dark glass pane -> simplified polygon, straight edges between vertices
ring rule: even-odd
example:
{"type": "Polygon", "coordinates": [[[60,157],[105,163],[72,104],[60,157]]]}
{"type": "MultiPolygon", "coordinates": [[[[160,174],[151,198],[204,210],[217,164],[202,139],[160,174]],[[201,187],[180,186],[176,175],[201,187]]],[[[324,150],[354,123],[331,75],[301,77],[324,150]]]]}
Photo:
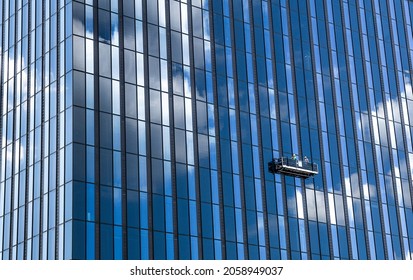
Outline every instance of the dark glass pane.
{"type": "Polygon", "coordinates": [[[157,260],[162,260],[166,259],[166,249],[165,234],[161,232],[155,232],[154,234],[154,238],[153,243],[154,241],[154,246],[156,249],[154,253],[154,259],[157,260]]]}
{"type": "MultiPolygon", "coordinates": [[[[134,50],[135,48],[135,20],[125,17],[124,20],[124,47],[128,49],[134,50]]],[[[148,36],[152,36],[149,31],[148,36]]],[[[152,44],[148,44],[151,46],[150,50],[152,47],[152,44]]],[[[132,12],[133,14],[133,9],[132,12]]]]}
{"type": "Polygon", "coordinates": [[[73,2],[73,34],[81,36],[84,36],[85,30],[85,14],[84,5],[76,2],[73,2]]]}
{"type": "Polygon", "coordinates": [[[101,222],[104,223],[112,224],[113,222],[113,197],[112,188],[110,187],[101,186],[100,191],[100,204],[101,218],[101,222]]]}
{"type": "Polygon", "coordinates": [[[126,121],[126,150],[127,152],[137,154],[138,152],[137,140],[138,136],[137,127],[137,121],[132,119],[127,118],[126,121]]]}
{"type": "Polygon", "coordinates": [[[85,107],[85,94],[86,96],[85,87],[85,74],[81,72],[75,71],[73,73],[73,104],[77,106],[80,106],[85,107]]]}
{"type": "Polygon", "coordinates": [[[126,82],[136,84],[136,61],[135,54],[134,52],[125,50],[125,75],[125,80],[126,82]]]}
{"type": "Polygon", "coordinates": [[[147,1],[147,19],[149,23],[157,24],[158,22],[158,1],[147,1]]]}
{"type": "Polygon", "coordinates": [[[160,125],[151,124],[151,138],[152,140],[151,145],[151,149],[152,157],[159,158],[161,159],[162,157],[162,146],[163,148],[162,141],[162,129],[160,125]]]}
{"type": "Polygon", "coordinates": [[[98,3],[99,4],[98,7],[101,8],[109,10],[110,8],[110,1],[112,0],[99,0],[98,3]]]}
{"type": "MultiPolygon", "coordinates": [[[[159,41],[158,26],[153,25],[149,24],[148,27],[148,44],[150,47],[148,48],[149,54],[154,56],[159,57],[159,41]]],[[[173,44],[173,49],[174,51],[175,47],[173,44]]],[[[133,23],[130,24],[133,26],[133,23]]]]}
{"type": "Polygon", "coordinates": [[[111,59],[109,59],[111,56],[111,49],[109,45],[100,43],[99,46],[99,74],[106,77],[110,77],[111,75],[111,59]]]}
{"type": "Polygon", "coordinates": [[[162,114],[161,97],[160,92],[153,90],[151,90],[150,93],[150,121],[156,123],[161,124],[162,120],[162,114]]]}
{"type": "Polygon", "coordinates": [[[173,46],[172,51],[172,60],[173,62],[182,63],[182,39],[180,33],[172,31],[171,34],[171,45],[173,46]]]}
{"type": "MultiPolygon", "coordinates": [[[[111,37],[111,17],[109,11],[99,10],[98,18],[99,40],[108,43],[110,43],[111,37]]],[[[104,1],[100,1],[98,2],[102,2],[104,1]]]]}
{"type": "Polygon", "coordinates": [[[73,221],[73,237],[72,235],[73,240],[72,241],[73,245],[72,258],[76,260],[83,260],[85,259],[86,249],[86,238],[85,240],[86,232],[85,223],[82,221],[73,221]]]}
{"type": "Polygon", "coordinates": [[[149,87],[155,89],[159,90],[160,88],[161,81],[160,80],[159,63],[159,59],[151,56],[149,58],[149,87]]]}
{"type": "Polygon", "coordinates": [[[188,200],[178,199],[177,204],[178,216],[177,214],[178,220],[178,233],[181,234],[188,235],[189,233],[189,221],[188,204],[188,200]]]}
{"type": "Polygon", "coordinates": [[[128,84],[126,84],[125,87],[125,113],[127,117],[135,118],[136,120],[137,116],[137,98],[136,87],[132,85],[128,84]]]}
{"type": "Polygon", "coordinates": [[[101,259],[104,260],[109,260],[113,259],[113,253],[114,255],[113,248],[113,242],[114,238],[113,227],[112,225],[101,224],[103,225],[100,225],[101,235],[101,240],[100,244],[101,252],[101,259]]]}
{"type": "Polygon", "coordinates": [[[134,17],[134,13],[135,9],[134,4],[134,0],[123,0],[123,8],[124,14],[125,16],[134,17]]]}
{"type": "Polygon", "coordinates": [[[165,211],[164,206],[165,202],[164,201],[163,196],[158,195],[154,195],[153,198],[153,221],[154,221],[153,225],[153,229],[156,231],[165,231],[165,211]]]}
{"type": "MultiPolygon", "coordinates": [[[[100,167],[100,172],[101,184],[108,185],[112,185],[112,172],[113,168],[112,157],[112,152],[111,150],[101,149],[100,152],[101,156],[100,167]]],[[[108,219],[112,220],[111,216],[110,215],[108,219]]]]}
{"type": "Polygon", "coordinates": [[[109,79],[103,78],[99,78],[99,90],[100,88],[99,94],[99,98],[100,102],[99,106],[101,111],[110,113],[112,110],[112,99],[111,80],[109,79]]]}
{"type": "Polygon", "coordinates": [[[171,17],[171,29],[174,30],[180,31],[181,23],[180,18],[181,20],[180,13],[180,3],[177,1],[174,0],[170,1],[170,14],[176,16],[171,17]]]}

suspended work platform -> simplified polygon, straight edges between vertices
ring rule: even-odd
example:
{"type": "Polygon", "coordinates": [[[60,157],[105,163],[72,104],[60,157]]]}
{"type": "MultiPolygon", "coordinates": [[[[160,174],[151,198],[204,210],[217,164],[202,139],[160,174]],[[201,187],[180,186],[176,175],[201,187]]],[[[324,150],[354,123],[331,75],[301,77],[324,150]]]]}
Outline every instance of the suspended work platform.
{"type": "Polygon", "coordinates": [[[283,174],[289,176],[297,177],[306,179],[313,176],[318,174],[318,164],[310,162],[305,162],[285,157],[282,157],[277,159],[275,158],[268,163],[268,168],[270,173],[276,173],[283,174]]]}

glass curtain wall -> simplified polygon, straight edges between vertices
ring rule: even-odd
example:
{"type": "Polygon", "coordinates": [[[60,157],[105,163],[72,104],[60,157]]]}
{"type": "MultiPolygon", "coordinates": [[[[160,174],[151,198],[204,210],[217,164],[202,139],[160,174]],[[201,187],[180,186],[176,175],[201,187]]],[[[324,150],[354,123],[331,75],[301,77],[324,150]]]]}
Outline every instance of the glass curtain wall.
{"type": "Polygon", "coordinates": [[[0,259],[411,259],[413,247],[413,150],[412,145],[413,99],[412,82],[413,40],[413,2],[405,0],[46,0],[0,0],[0,77],[1,81],[0,128],[0,259]],[[268,172],[268,162],[277,157],[290,157],[294,154],[301,160],[306,156],[319,165],[319,174],[306,180],[268,172]]]}

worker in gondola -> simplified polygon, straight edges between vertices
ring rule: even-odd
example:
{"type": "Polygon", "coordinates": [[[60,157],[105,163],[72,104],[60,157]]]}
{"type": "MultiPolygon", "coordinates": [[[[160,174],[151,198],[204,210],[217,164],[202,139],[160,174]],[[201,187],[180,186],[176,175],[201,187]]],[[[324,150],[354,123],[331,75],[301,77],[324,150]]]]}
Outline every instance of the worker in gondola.
{"type": "Polygon", "coordinates": [[[304,156],[304,161],[305,163],[309,163],[309,160],[307,156],[304,156]]]}

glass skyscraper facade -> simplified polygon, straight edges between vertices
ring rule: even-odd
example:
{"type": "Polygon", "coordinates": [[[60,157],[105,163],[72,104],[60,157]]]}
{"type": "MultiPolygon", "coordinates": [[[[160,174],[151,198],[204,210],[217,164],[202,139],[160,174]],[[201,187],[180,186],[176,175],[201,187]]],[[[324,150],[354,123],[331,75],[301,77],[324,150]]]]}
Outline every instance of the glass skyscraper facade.
{"type": "Polygon", "coordinates": [[[1,92],[0,115],[0,259],[413,259],[413,90],[413,1],[404,0],[52,0],[0,0],[0,86],[1,92]],[[291,157],[293,153],[317,163],[320,174],[306,180],[268,172],[268,164],[273,158],[291,157]]]}

